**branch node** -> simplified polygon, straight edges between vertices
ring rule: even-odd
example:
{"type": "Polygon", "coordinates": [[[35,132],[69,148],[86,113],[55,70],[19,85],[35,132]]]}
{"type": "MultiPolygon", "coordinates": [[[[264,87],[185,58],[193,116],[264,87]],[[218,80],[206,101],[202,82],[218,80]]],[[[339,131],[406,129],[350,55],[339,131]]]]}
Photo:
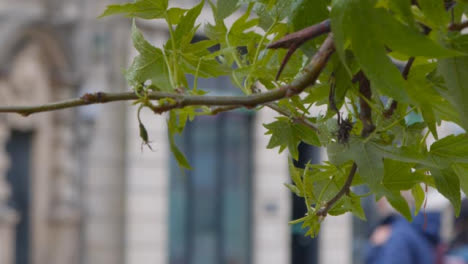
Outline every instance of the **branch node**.
{"type": "Polygon", "coordinates": [[[95,99],[95,95],[90,93],[85,93],[84,95],[79,98],[84,101],[85,104],[91,104],[95,102],[94,97],[95,99]]]}

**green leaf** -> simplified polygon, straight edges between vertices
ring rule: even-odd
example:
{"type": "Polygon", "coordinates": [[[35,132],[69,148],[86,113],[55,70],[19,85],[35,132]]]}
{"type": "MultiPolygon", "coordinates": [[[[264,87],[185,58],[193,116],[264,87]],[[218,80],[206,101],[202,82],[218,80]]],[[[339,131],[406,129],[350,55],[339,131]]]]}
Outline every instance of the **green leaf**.
{"type": "Polygon", "coordinates": [[[423,181],[425,179],[421,174],[413,173],[411,169],[413,168],[414,164],[410,163],[406,163],[389,159],[385,159],[384,162],[385,175],[383,181],[383,183],[389,190],[394,191],[407,190],[412,188],[416,184],[423,181]]]}
{"type": "Polygon", "coordinates": [[[196,28],[195,25],[196,20],[200,14],[203,8],[204,4],[204,0],[197,5],[188,11],[187,12],[184,17],[180,19],[180,23],[179,23],[174,31],[174,38],[176,47],[182,47],[190,43],[195,33],[196,28]]]}
{"type": "Polygon", "coordinates": [[[179,62],[182,68],[185,73],[189,73],[195,76],[198,74],[198,77],[205,78],[212,78],[221,76],[229,74],[231,71],[231,69],[227,68],[226,65],[219,64],[215,59],[206,60],[197,56],[194,54],[182,54],[179,62]]]}
{"type": "Polygon", "coordinates": [[[384,169],[383,158],[381,154],[367,144],[360,144],[354,152],[355,157],[355,161],[358,168],[358,172],[364,181],[368,184],[370,188],[375,190],[380,189],[384,174],[384,169]]]}
{"type": "Polygon", "coordinates": [[[362,220],[366,220],[365,212],[361,204],[361,199],[360,197],[356,195],[351,193],[349,197],[351,198],[345,200],[344,206],[345,208],[349,208],[352,213],[362,220]]]}
{"type": "Polygon", "coordinates": [[[424,120],[427,124],[429,129],[436,140],[438,139],[437,124],[438,123],[434,112],[432,108],[429,104],[424,104],[421,110],[424,120]]]}
{"type": "Polygon", "coordinates": [[[140,85],[149,80],[152,82],[152,86],[157,87],[158,90],[165,91],[172,91],[172,86],[170,82],[167,66],[162,52],[160,49],[153,46],[145,40],[143,36],[134,23],[133,22],[132,33],[132,37],[133,43],[139,54],[134,60],[132,64],[126,72],[125,76],[130,85],[135,86],[140,85]]]}
{"type": "Polygon", "coordinates": [[[350,43],[352,50],[356,56],[357,61],[373,86],[377,88],[383,93],[401,102],[408,102],[405,83],[399,70],[393,64],[387,54],[383,41],[378,37],[379,33],[374,31],[383,29],[375,27],[375,15],[376,9],[372,8],[375,1],[367,0],[335,0],[332,5],[331,20],[332,30],[335,35],[335,41],[339,55],[345,65],[345,51],[346,43],[350,43]]]}
{"type": "Polygon", "coordinates": [[[444,78],[448,90],[444,97],[453,104],[460,115],[461,119],[460,125],[468,131],[468,61],[468,57],[466,56],[464,57],[458,57],[447,59],[439,60],[438,69],[444,78]]]}
{"type": "Polygon", "coordinates": [[[391,145],[390,146],[379,144],[380,143],[370,141],[368,144],[371,144],[373,148],[374,148],[385,158],[408,163],[418,163],[422,165],[430,167],[434,165],[433,161],[428,160],[428,156],[427,153],[423,153],[419,152],[415,145],[410,146],[398,147],[391,145]]]}
{"type": "Polygon", "coordinates": [[[461,188],[465,194],[466,196],[468,193],[468,164],[456,163],[452,165],[452,168],[458,177],[458,180],[459,178],[461,188]]]}
{"type": "Polygon", "coordinates": [[[292,15],[288,17],[293,32],[298,31],[307,27],[315,24],[324,20],[328,18],[329,14],[328,8],[328,1],[324,0],[317,0],[313,1],[307,0],[300,0],[295,2],[296,3],[293,9],[292,15]]]}
{"type": "Polygon", "coordinates": [[[346,48],[349,46],[349,38],[347,32],[347,24],[352,23],[350,14],[348,16],[349,10],[349,1],[343,0],[332,0],[332,8],[330,13],[331,25],[332,32],[334,33],[334,37],[336,49],[339,56],[351,77],[352,73],[347,64],[345,53],[346,48]]]}
{"type": "Polygon", "coordinates": [[[180,21],[181,19],[187,11],[186,9],[178,8],[169,8],[171,9],[167,10],[167,19],[169,24],[172,25],[177,25],[180,21]]]}
{"type": "Polygon", "coordinates": [[[274,122],[269,124],[265,124],[264,127],[268,130],[265,135],[271,134],[272,135],[269,142],[267,146],[268,150],[280,146],[279,152],[281,153],[286,147],[291,147],[290,152],[293,158],[297,160],[298,158],[298,154],[297,147],[298,143],[294,139],[293,133],[291,129],[289,120],[286,118],[279,118],[274,122]]]}
{"type": "Polygon", "coordinates": [[[299,197],[303,197],[303,195],[301,191],[297,188],[297,186],[290,184],[285,183],[284,185],[293,193],[297,195],[299,197]]]}
{"type": "Polygon", "coordinates": [[[315,131],[313,131],[310,127],[304,126],[306,125],[296,123],[292,123],[292,127],[294,132],[299,139],[304,142],[310,145],[316,146],[320,146],[321,145],[317,135],[315,131]]]}
{"type": "Polygon", "coordinates": [[[192,169],[188,161],[184,155],[179,149],[175,143],[174,136],[175,134],[180,132],[180,131],[177,124],[177,118],[176,114],[172,111],[171,110],[169,118],[167,122],[168,132],[168,136],[170,145],[170,149],[179,165],[180,166],[187,169],[191,170],[192,169]]]}
{"type": "Polygon", "coordinates": [[[408,25],[410,26],[414,26],[414,18],[413,14],[411,10],[411,0],[390,0],[389,2],[389,6],[391,10],[395,12],[398,18],[399,18],[408,25]]]}
{"type": "MultiPolygon", "coordinates": [[[[453,163],[457,162],[462,163],[468,163],[468,134],[461,134],[457,136],[453,135],[448,136],[433,143],[430,148],[430,155],[437,157],[439,161],[445,161],[449,163],[453,163]]],[[[444,167],[448,167],[451,165],[447,165],[444,167]]]]}
{"type": "Polygon", "coordinates": [[[133,3],[129,3],[118,5],[109,5],[105,11],[99,16],[102,17],[118,14],[123,14],[129,17],[137,17],[145,19],[151,19],[164,18],[166,10],[168,6],[168,0],[138,0],[133,3]]]}
{"type": "Polygon", "coordinates": [[[372,191],[379,191],[383,188],[382,182],[384,175],[383,153],[370,142],[366,143],[358,139],[354,139],[352,138],[349,143],[349,146],[337,143],[332,143],[327,146],[328,156],[331,162],[338,165],[342,164],[348,161],[353,160],[357,165],[358,171],[357,171],[366,184],[370,187],[372,191]]]}
{"type": "Polygon", "coordinates": [[[459,56],[463,54],[463,53],[454,50],[448,49],[435,42],[418,30],[412,27],[404,25],[393,17],[387,12],[381,9],[377,9],[374,15],[376,16],[373,20],[378,23],[377,27],[386,29],[384,30],[375,30],[376,36],[379,38],[393,50],[403,53],[409,56],[422,56],[430,58],[435,58],[459,56]]]}
{"type": "MultiPolygon", "coordinates": [[[[408,93],[412,101],[421,111],[425,121],[433,134],[437,138],[435,127],[441,120],[445,120],[459,123],[460,119],[456,110],[449,101],[442,97],[438,90],[438,84],[427,75],[435,70],[437,65],[434,63],[423,63],[425,64],[414,65],[411,69],[408,79],[409,88],[408,93]]],[[[420,63],[418,60],[414,63],[420,63]]]]}
{"type": "Polygon", "coordinates": [[[449,16],[445,9],[444,2],[445,1],[433,0],[424,0],[422,1],[418,1],[418,3],[425,16],[428,20],[432,22],[432,25],[428,25],[431,26],[435,26],[439,28],[440,29],[444,29],[444,31],[446,27],[449,22],[449,16]]]}
{"type": "Polygon", "coordinates": [[[458,177],[452,169],[445,169],[441,170],[435,169],[431,169],[431,174],[433,177],[438,191],[448,199],[454,207],[455,213],[458,216],[460,212],[461,204],[460,183],[458,177]]]}
{"type": "Polygon", "coordinates": [[[304,191],[304,186],[301,175],[303,172],[304,171],[300,169],[295,167],[292,160],[290,159],[288,159],[288,164],[290,176],[293,182],[300,192],[301,196],[304,196],[303,189],[304,191]]]}
{"type": "Polygon", "coordinates": [[[385,195],[388,201],[392,206],[395,209],[403,215],[408,221],[412,221],[412,216],[411,211],[407,202],[398,191],[392,191],[394,192],[389,191],[391,192],[386,192],[385,195]]]}
{"type": "Polygon", "coordinates": [[[175,143],[173,137],[171,136],[169,137],[170,147],[171,151],[176,159],[176,160],[181,167],[191,170],[192,168],[184,155],[179,149],[175,143]]]}
{"type": "MultiPolygon", "coordinates": [[[[334,85],[334,101],[336,105],[337,109],[341,109],[344,102],[347,91],[352,87],[352,80],[350,76],[347,72],[345,67],[339,59],[335,56],[333,56],[332,60],[334,63],[333,74],[334,82],[332,81],[330,85],[334,85]]],[[[329,101],[328,95],[329,89],[327,84],[327,89],[325,89],[327,102],[329,101]]],[[[316,92],[317,88],[310,90],[316,92]]],[[[329,109],[330,110],[331,105],[328,105],[329,109]]]]}
{"type": "Polygon", "coordinates": [[[286,18],[291,17],[294,6],[294,0],[275,0],[271,1],[255,1],[255,13],[259,16],[260,20],[259,26],[266,31],[275,21],[281,21],[286,18]]]}
{"type": "Polygon", "coordinates": [[[417,215],[422,207],[425,199],[425,193],[421,186],[422,185],[417,184],[413,186],[413,187],[411,190],[412,195],[414,199],[415,205],[415,210],[414,215],[417,215]]]}
{"type": "Polygon", "coordinates": [[[269,124],[265,124],[264,127],[268,130],[265,134],[267,135],[272,134],[269,142],[267,148],[271,149],[280,146],[279,152],[281,153],[287,146],[292,157],[296,160],[298,160],[299,154],[297,148],[302,139],[308,143],[320,144],[317,136],[313,130],[309,128],[299,124],[295,124],[291,122],[288,118],[283,117],[279,117],[275,122],[269,124]]]}
{"type": "Polygon", "coordinates": [[[218,0],[217,3],[217,8],[216,19],[220,19],[221,20],[226,18],[229,16],[237,10],[239,6],[238,5],[239,0],[218,0]]]}

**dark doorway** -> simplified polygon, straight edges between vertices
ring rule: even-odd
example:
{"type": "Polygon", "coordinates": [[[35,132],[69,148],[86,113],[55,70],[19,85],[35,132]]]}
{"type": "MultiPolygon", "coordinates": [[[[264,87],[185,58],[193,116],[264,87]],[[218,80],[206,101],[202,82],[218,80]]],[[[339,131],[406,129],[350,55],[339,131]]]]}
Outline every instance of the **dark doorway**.
{"type": "MultiPolygon", "coordinates": [[[[291,246],[291,264],[314,264],[318,263],[318,238],[305,237],[306,230],[302,229],[300,223],[295,225],[291,226],[292,245],[291,246]]],[[[320,163],[320,148],[301,143],[299,147],[299,160],[295,164],[296,167],[304,168],[308,162],[315,164],[320,163]]],[[[303,217],[307,211],[303,198],[293,195],[292,202],[292,218],[297,219],[303,217]]]]}
{"type": "Polygon", "coordinates": [[[32,134],[31,132],[12,131],[9,141],[7,143],[7,149],[10,159],[10,168],[7,174],[7,179],[11,187],[11,191],[12,191],[9,202],[10,206],[16,210],[20,217],[20,220],[16,227],[16,237],[15,241],[16,245],[15,260],[15,264],[29,264],[30,232],[30,180],[31,158],[32,134]]]}
{"type": "Polygon", "coordinates": [[[173,160],[172,167],[170,201],[170,264],[249,264],[251,260],[251,187],[252,153],[252,114],[241,111],[222,114],[214,117],[208,116],[198,117],[195,121],[188,124],[182,136],[178,138],[178,145],[183,149],[194,169],[182,173],[173,160]]]}

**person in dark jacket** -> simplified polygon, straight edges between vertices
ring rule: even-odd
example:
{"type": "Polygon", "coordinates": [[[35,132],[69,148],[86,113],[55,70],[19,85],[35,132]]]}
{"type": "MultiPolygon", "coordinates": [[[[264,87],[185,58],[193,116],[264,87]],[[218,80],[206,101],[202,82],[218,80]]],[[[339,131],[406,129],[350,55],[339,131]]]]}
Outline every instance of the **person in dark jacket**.
{"type": "Polygon", "coordinates": [[[412,223],[409,222],[401,216],[395,213],[391,213],[386,216],[373,231],[370,240],[369,246],[365,260],[365,264],[431,264],[435,263],[436,257],[436,248],[439,242],[440,217],[440,213],[428,213],[415,216],[412,223]]]}
{"type": "Polygon", "coordinates": [[[462,202],[460,215],[455,219],[454,228],[454,236],[450,244],[444,260],[444,264],[468,264],[468,200],[464,199],[462,202]]]}

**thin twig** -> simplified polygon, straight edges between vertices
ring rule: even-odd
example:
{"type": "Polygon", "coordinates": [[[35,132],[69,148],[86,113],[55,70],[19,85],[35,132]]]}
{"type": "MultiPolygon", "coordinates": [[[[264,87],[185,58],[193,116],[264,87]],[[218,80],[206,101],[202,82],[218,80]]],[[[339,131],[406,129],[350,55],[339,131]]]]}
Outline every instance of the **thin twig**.
{"type": "Polygon", "coordinates": [[[345,195],[349,194],[349,192],[357,170],[357,166],[355,162],[353,164],[350,171],[345,183],[336,195],[327,202],[323,207],[319,209],[316,213],[319,216],[325,217],[328,213],[331,208],[345,195]]]}
{"type": "Polygon", "coordinates": [[[315,124],[314,124],[305,118],[303,117],[299,117],[293,116],[293,114],[287,110],[280,107],[276,104],[272,103],[268,103],[264,105],[279,113],[283,115],[292,119],[294,121],[293,122],[304,125],[312,129],[317,132],[319,131],[315,124]]]}
{"type": "Polygon", "coordinates": [[[361,134],[362,137],[366,137],[370,134],[375,130],[375,126],[372,121],[372,110],[368,102],[372,97],[372,92],[370,86],[370,82],[361,70],[355,78],[359,83],[359,92],[366,98],[360,97],[360,110],[359,117],[363,124],[363,128],[361,134]]]}
{"type": "Polygon", "coordinates": [[[308,27],[294,33],[289,34],[277,41],[267,46],[267,48],[272,49],[285,48],[289,48],[293,45],[301,44],[307,41],[317,37],[323,34],[330,32],[331,27],[330,26],[330,21],[331,20],[327,19],[322,22],[308,27]]]}
{"type": "MultiPolygon", "coordinates": [[[[314,56],[310,63],[306,65],[297,78],[289,84],[280,87],[266,92],[244,96],[201,96],[185,95],[176,93],[156,92],[147,92],[147,99],[152,100],[169,99],[173,99],[176,103],[159,107],[155,109],[158,113],[187,106],[242,106],[250,108],[287,97],[291,97],[300,93],[309,86],[314,84],[320,74],[325,67],[331,54],[336,50],[333,41],[333,35],[331,32],[319,50],[314,56]]],[[[47,104],[34,106],[4,106],[0,107],[0,113],[17,113],[26,116],[35,113],[51,111],[93,104],[97,104],[118,101],[136,100],[140,99],[134,92],[118,93],[108,93],[98,92],[94,93],[86,94],[80,98],[47,104]]]]}

